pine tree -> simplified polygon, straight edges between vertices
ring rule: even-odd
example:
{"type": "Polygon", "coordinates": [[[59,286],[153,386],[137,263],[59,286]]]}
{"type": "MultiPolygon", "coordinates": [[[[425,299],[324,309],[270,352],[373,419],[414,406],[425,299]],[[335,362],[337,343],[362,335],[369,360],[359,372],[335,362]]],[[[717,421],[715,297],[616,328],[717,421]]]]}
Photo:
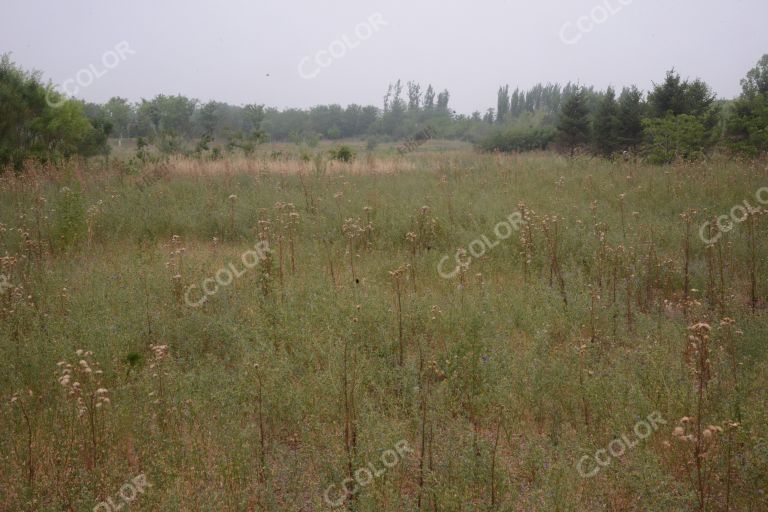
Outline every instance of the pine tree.
{"type": "Polygon", "coordinates": [[[604,156],[609,157],[616,152],[619,146],[618,135],[619,120],[618,119],[618,106],[615,97],[615,92],[613,88],[609,87],[599,104],[595,115],[593,137],[593,143],[597,152],[604,156]]]}
{"type": "Polygon", "coordinates": [[[565,100],[560,113],[557,129],[556,141],[562,147],[568,149],[571,156],[575,155],[575,148],[588,142],[590,135],[590,126],[589,111],[587,107],[584,89],[580,89],[565,100]]]}
{"type": "Polygon", "coordinates": [[[635,148],[641,144],[643,140],[643,125],[642,121],[644,106],[642,100],[642,94],[634,85],[630,88],[624,88],[619,98],[618,105],[618,142],[620,147],[626,150],[630,150],[635,148]]]}
{"type": "Polygon", "coordinates": [[[655,84],[653,90],[649,93],[648,102],[653,117],[663,117],[669,114],[676,116],[684,114],[696,116],[706,116],[710,114],[716,97],[707,84],[698,79],[692,82],[682,80],[679,74],[673,69],[667,72],[665,80],[662,84],[655,84]]]}

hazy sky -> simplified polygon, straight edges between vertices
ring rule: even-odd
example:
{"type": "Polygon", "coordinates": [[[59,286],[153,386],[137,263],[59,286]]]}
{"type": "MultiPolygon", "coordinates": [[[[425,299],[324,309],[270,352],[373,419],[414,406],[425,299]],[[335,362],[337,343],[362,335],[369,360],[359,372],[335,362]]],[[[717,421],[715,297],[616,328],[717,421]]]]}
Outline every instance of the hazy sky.
{"type": "Polygon", "coordinates": [[[205,101],[215,99],[235,104],[258,102],[282,108],[334,103],[380,105],[388,84],[400,78],[451,91],[451,107],[462,114],[494,107],[498,85],[529,87],[536,83],[577,81],[600,88],[635,84],[645,90],[663,79],[665,71],[673,66],[685,77],[705,79],[723,98],[738,95],[740,79],[768,49],[768,0],[461,0],[219,0],[138,0],[119,2],[108,0],[2,0],[0,11],[0,53],[12,52],[12,59],[25,68],[39,70],[56,85],[72,79],[67,88],[78,97],[101,103],[113,95],[135,99],[179,93],[205,101]],[[131,52],[115,53],[115,46],[124,41],[131,52]]]}

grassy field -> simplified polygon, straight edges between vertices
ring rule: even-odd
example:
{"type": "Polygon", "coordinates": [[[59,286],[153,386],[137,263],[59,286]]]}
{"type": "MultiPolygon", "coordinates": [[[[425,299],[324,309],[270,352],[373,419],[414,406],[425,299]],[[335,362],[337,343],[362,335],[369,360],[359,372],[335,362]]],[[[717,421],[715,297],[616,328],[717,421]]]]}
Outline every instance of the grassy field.
{"type": "Polygon", "coordinates": [[[0,511],[312,511],[340,509],[360,511],[768,511],[768,427],[766,323],[766,222],[757,210],[717,238],[706,221],[768,196],[768,163],[719,160],[665,167],[583,158],[570,160],[546,153],[515,156],[484,155],[432,141],[402,158],[383,148],[368,156],[363,147],[353,164],[302,161],[289,146],[278,157],[265,150],[249,160],[232,158],[211,162],[180,159],[135,172],[115,160],[108,168],[31,169],[24,175],[0,174],[0,324],[0,511]]]}

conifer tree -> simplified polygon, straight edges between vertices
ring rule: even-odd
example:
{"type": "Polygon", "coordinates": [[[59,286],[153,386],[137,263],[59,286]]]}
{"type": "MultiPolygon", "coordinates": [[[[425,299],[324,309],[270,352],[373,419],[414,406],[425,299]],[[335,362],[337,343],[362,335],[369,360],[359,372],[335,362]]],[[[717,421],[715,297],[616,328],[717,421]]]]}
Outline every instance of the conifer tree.
{"type": "Polygon", "coordinates": [[[557,130],[556,141],[561,147],[567,149],[572,157],[575,153],[576,148],[588,142],[590,135],[590,126],[589,111],[587,107],[585,94],[582,88],[566,99],[561,110],[558,122],[557,130]]]}
{"type": "Polygon", "coordinates": [[[618,150],[619,145],[618,138],[618,129],[619,125],[618,114],[618,106],[615,97],[615,92],[612,87],[608,87],[607,91],[599,103],[594,122],[593,141],[595,149],[598,153],[604,156],[609,157],[618,150]]]}
{"type": "Polygon", "coordinates": [[[642,93],[634,86],[623,89],[618,101],[618,142],[621,149],[630,150],[637,148],[643,142],[643,126],[642,122],[644,106],[642,99],[642,93]]]}

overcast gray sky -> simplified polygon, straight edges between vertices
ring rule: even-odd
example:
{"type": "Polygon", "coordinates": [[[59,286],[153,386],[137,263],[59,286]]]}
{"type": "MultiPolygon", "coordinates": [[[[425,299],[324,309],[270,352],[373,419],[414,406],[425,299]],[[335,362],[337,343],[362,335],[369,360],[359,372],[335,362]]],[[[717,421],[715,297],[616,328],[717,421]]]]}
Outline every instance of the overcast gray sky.
{"type": "Polygon", "coordinates": [[[102,103],[112,96],[122,96],[134,101],[161,93],[179,93],[205,101],[214,99],[236,104],[257,102],[282,108],[334,103],[381,104],[388,84],[399,78],[450,90],[452,108],[463,114],[494,107],[498,85],[529,87],[536,83],[577,81],[600,88],[635,84],[644,90],[663,79],[664,71],[674,66],[685,77],[705,79],[721,97],[735,97],[740,91],[739,81],[768,49],[768,0],[473,0],[277,0],[134,0],[126,3],[107,0],[3,0],[0,12],[0,53],[12,51],[12,59],[26,69],[37,69],[57,85],[79,75],[81,85],[89,82],[88,74],[100,75],[85,87],[70,82],[77,97],[102,103]],[[114,55],[104,56],[124,40],[132,51],[115,65],[114,55]]]}

